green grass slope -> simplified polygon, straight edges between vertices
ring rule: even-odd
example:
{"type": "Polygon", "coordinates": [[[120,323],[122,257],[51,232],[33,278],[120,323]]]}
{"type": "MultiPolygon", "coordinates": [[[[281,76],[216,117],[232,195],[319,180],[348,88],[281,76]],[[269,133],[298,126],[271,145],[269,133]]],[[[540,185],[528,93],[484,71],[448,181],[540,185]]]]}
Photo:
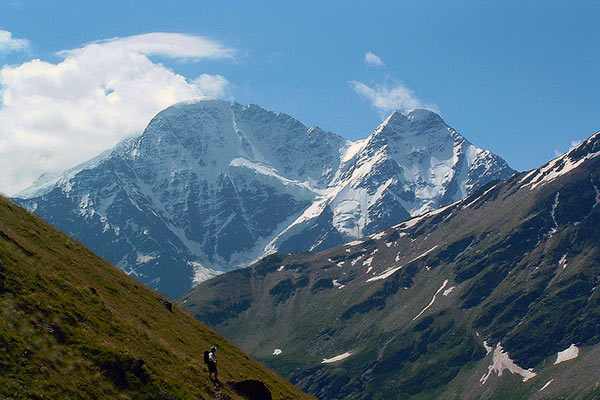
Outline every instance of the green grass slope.
{"type": "Polygon", "coordinates": [[[250,358],[235,346],[175,306],[170,310],[163,304],[167,299],[137,282],[101,259],[83,246],[6,199],[0,196],[0,399],[207,399],[216,398],[203,362],[203,351],[215,343],[218,347],[219,377],[224,386],[219,398],[243,399],[227,383],[252,379],[263,382],[270,391],[274,399],[310,398],[288,382],[250,358]]]}

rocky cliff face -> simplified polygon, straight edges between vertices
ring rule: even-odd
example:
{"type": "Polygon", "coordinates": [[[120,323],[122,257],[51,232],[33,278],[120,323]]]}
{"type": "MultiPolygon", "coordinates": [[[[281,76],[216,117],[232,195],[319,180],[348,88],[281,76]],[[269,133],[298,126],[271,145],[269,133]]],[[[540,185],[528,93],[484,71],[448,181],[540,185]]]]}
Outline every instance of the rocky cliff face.
{"type": "Polygon", "coordinates": [[[221,272],[248,265],[262,256],[277,251],[319,250],[345,243],[459,199],[492,180],[506,178],[514,172],[497,156],[475,147],[430,111],[416,110],[405,115],[395,111],[369,138],[354,143],[316,127],[308,128],[286,114],[275,114],[254,105],[247,106],[215,100],[179,103],[159,113],[150,123],[142,135],[124,142],[93,160],[55,177],[44,176],[30,188],[16,196],[15,200],[81,241],[126,272],[152,287],[172,297],[178,296],[194,284],[221,272]]]}

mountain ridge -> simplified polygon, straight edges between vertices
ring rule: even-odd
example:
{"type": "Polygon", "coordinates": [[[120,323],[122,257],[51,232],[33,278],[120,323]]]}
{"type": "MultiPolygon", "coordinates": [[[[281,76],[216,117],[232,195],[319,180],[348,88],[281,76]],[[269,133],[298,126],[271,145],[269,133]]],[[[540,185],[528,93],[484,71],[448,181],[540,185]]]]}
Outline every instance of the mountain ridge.
{"type": "Polygon", "coordinates": [[[475,147],[433,113],[421,109],[407,114],[393,113],[367,138],[354,143],[317,127],[308,128],[290,116],[267,111],[255,105],[248,106],[216,100],[179,103],[160,112],[152,119],[141,136],[125,140],[111,151],[44,183],[23,193],[27,197],[13,199],[85,243],[104,257],[148,285],[174,297],[181,294],[193,284],[224,271],[246,265],[273,251],[287,252],[324,249],[370,234],[430,209],[455,201],[490,180],[509,177],[513,172],[499,157],[475,147]]]}

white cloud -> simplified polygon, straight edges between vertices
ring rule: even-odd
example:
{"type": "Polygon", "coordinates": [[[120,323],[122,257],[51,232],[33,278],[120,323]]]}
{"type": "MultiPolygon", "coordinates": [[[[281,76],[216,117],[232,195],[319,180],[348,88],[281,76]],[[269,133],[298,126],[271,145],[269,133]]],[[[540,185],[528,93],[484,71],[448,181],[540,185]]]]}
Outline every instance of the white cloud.
{"type": "Polygon", "coordinates": [[[577,147],[582,143],[583,143],[583,140],[572,140],[571,142],[571,146],[569,150],[569,151],[577,147]]]}
{"type": "Polygon", "coordinates": [[[559,157],[560,156],[572,150],[580,145],[583,141],[584,140],[572,140],[570,146],[570,148],[565,152],[561,151],[557,149],[554,150],[555,156],[559,157]]]}
{"type": "Polygon", "coordinates": [[[17,51],[24,51],[29,49],[30,45],[29,41],[26,39],[13,38],[11,32],[3,30],[0,30],[0,53],[7,53],[17,51]]]}
{"type": "Polygon", "coordinates": [[[174,58],[180,58],[194,60],[205,58],[232,58],[235,52],[231,49],[224,47],[217,42],[206,38],[176,33],[169,33],[158,32],[138,35],[122,38],[115,38],[94,42],[78,49],[60,51],[58,54],[68,56],[76,56],[81,53],[86,52],[92,47],[99,46],[105,49],[130,53],[137,53],[145,55],[159,55],[174,58]]]}
{"type": "Polygon", "coordinates": [[[383,60],[380,57],[369,51],[365,54],[365,58],[364,58],[366,63],[377,67],[382,67],[384,64],[383,60]]]}
{"type": "Polygon", "coordinates": [[[61,171],[93,157],[126,137],[141,133],[147,123],[160,110],[178,101],[201,97],[221,97],[227,92],[228,81],[223,76],[202,74],[195,81],[190,81],[161,64],[149,60],[148,55],[178,58],[193,61],[209,58],[232,58],[234,51],[206,38],[173,33],[151,33],[93,43],[77,49],[58,52],[65,59],[55,64],[35,59],[15,67],[5,66],[0,69],[0,192],[10,195],[26,187],[42,173],[61,171]]]}
{"type": "Polygon", "coordinates": [[[227,79],[220,75],[202,74],[192,82],[201,89],[206,96],[218,98],[223,98],[229,96],[228,90],[229,86],[227,79]]]}
{"type": "Polygon", "coordinates": [[[374,107],[383,112],[398,110],[404,111],[419,108],[425,108],[437,112],[438,108],[433,104],[425,104],[420,101],[411,90],[399,83],[393,86],[383,85],[379,85],[371,87],[361,82],[355,81],[351,81],[350,83],[355,91],[368,99],[374,107]]]}

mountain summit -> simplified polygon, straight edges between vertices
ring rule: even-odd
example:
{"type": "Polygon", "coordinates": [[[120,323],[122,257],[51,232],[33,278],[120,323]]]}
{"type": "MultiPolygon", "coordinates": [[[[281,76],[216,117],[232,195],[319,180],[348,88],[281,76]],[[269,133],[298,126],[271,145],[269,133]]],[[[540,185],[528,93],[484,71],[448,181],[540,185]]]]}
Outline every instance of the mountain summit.
{"type": "Polygon", "coordinates": [[[342,151],[340,166],[330,183],[326,192],[275,240],[275,248],[285,252],[306,250],[306,243],[312,243],[308,250],[322,250],[379,231],[399,222],[459,200],[483,185],[493,180],[505,179],[514,173],[500,157],[474,146],[455,130],[446,125],[439,115],[427,110],[414,110],[405,115],[397,111],[391,114],[367,139],[348,144],[342,151]]]}
{"type": "Polygon", "coordinates": [[[433,112],[417,109],[407,114],[394,112],[366,139],[353,142],[317,127],[308,128],[290,116],[267,111],[255,105],[243,105],[216,100],[201,100],[176,104],[157,114],[140,136],[124,141],[113,149],[61,175],[43,177],[30,188],[17,195],[15,200],[81,241],[126,272],[171,297],[178,296],[194,284],[218,273],[247,265],[268,253],[326,249],[375,232],[422,213],[456,201],[492,180],[507,178],[514,173],[502,159],[471,144],[433,112]]]}

